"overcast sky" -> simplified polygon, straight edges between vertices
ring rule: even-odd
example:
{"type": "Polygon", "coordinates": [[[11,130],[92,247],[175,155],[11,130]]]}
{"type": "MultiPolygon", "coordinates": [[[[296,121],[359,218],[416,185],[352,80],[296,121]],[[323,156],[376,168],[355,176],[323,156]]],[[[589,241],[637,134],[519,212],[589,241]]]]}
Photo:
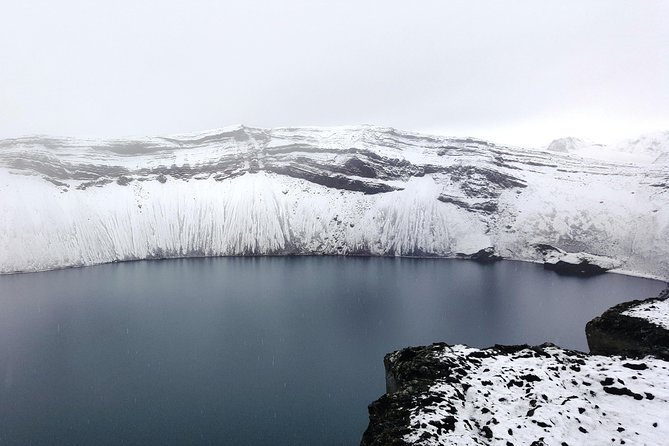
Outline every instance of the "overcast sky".
{"type": "Polygon", "coordinates": [[[0,0],[0,138],[36,133],[77,136],[159,135],[204,130],[234,124],[268,127],[279,126],[373,124],[452,135],[482,137],[505,143],[540,146],[556,137],[572,135],[606,142],[652,130],[669,130],[669,2],[637,0],[515,1],[393,1],[309,1],[83,0],[0,0]]]}

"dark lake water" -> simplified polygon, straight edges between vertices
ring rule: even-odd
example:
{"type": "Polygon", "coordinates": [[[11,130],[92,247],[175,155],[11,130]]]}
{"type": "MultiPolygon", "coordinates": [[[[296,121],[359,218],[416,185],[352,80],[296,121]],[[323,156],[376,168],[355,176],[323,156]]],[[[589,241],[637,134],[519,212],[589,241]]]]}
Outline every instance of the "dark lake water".
{"type": "Polygon", "coordinates": [[[585,323],[615,303],[656,295],[665,285],[661,282],[610,274],[588,279],[561,277],[534,264],[508,262],[489,265],[453,260],[311,257],[226,258],[136,262],[31,274],[0,276],[0,445],[213,445],[357,445],[367,424],[366,405],[384,393],[383,354],[401,347],[443,341],[484,347],[497,343],[541,343],[547,341],[586,351],[585,323]]]}

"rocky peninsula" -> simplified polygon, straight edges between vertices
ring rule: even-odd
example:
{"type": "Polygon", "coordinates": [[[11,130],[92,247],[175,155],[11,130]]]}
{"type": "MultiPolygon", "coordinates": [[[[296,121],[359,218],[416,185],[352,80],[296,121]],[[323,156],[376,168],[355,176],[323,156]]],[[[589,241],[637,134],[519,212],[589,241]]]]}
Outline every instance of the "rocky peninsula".
{"type": "Polygon", "coordinates": [[[494,444],[517,445],[636,444],[662,444],[669,434],[666,412],[669,408],[669,324],[669,288],[655,298],[630,302],[615,306],[587,324],[587,334],[591,354],[563,349],[553,344],[508,346],[497,345],[486,349],[440,343],[422,347],[410,347],[388,354],[384,359],[386,374],[386,394],[369,406],[370,423],[362,439],[362,445],[477,445],[494,444]]]}

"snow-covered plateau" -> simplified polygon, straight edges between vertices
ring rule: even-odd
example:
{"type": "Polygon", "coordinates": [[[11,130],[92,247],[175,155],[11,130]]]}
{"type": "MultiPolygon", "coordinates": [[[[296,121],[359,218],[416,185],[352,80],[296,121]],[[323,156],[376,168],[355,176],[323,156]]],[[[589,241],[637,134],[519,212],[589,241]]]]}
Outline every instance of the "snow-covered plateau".
{"type": "Polygon", "coordinates": [[[637,359],[592,355],[561,349],[549,344],[536,347],[522,346],[497,346],[487,349],[475,349],[460,345],[434,344],[430,346],[408,348],[387,355],[385,359],[388,393],[369,406],[370,424],[362,440],[363,446],[400,445],[555,445],[609,444],[648,445],[666,444],[669,428],[666,413],[669,402],[669,362],[651,357],[637,359]]]}
{"type": "MultiPolygon", "coordinates": [[[[669,148],[652,139],[653,161],[642,157],[636,162],[588,158],[566,151],[521,149],[470,138],[437,137],[369,126],[328,128],[287,128],[263,129],[238,126],[205,133],[140,139],[103,140],[33,137],[0,140],[0,273],[24,272],[136,259],[199,256],[296,254],[353,254],[457,257],[492,247],[503,258],[541,262],[542,258],[535,245],[546,244],[567,252],[609,258],[618,271],[669,279],[669,168],[663,163],[669,148]]],[[[641,150],[634,146],[623,153],[631,156],[641,150]]]]}

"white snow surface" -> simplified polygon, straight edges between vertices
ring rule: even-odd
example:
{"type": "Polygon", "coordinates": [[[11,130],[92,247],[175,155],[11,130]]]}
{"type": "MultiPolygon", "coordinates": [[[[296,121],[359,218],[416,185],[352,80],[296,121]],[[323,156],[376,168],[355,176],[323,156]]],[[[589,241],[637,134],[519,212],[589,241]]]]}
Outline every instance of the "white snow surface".
{"type": "Polygon", "coordinates": [[[547,146],[546,151],[560,152],[584,158],[622,163],[643,164],[669,164],[669,131],[646,134],[634,139],[628,139],[608,145],[587,141],[574,137],[561,138],[553,141],[547,146]]]}
{"type": "Polygon", "coordinates": [[[463,364],[467,374],[456,379],[438,381],[417,399],[430,401],[412,409],[410,419],[411,432],[403,439],[409,443],[422,446],[507,444],[528,445],[540,440],[542,445],[604,445],[608,444],[653,445],[666,444],[669,433],[669,421],[666,415],[669,408],[669,363],[658,359],[627,360],[617,357],[591,356],[549,347],[543,349],[548,355],[537,355],[527,348],[516,353],[471,357],[486,351],[458,345],[444,349],[442,360],[463,364]],[[454,430],[445,429],[441,423],[455,414],[454,430]]]}
{"type": "Polygon", "coordinates": [[[567,137],[553,140],[547,148],[548,151],[564,153],[573,153],[595,146],[600,148],[604,147],[602,145],[593,143],[579,138],[573,137],[567,137]]]}
{"type": "Polygon", "coordinates": [[[126,140],[88,140],[39,136],[0,140],[0,273],[25,272],[126,260],[194,256],[290,254],[344,254],[407,255],[453,257],[491,247],[508,259],[540,261],[533,244],[544,243],[569,251],[606,256],[627,272],[662,278],[669,278],[669,171],[661,164],[618,163],[504,146],[471,138],[439,137],[370,126],[326,128],[290,128],[262,129],[238,126],[196,134],[126,140]]]}
{"type": "Polygon", "coordinates": [[[608,257],[581,252],[574,253],[570,253],[557,249],[544,255],[544,262],[550,264],[555,264],[561,261],[570,264],[579,264],[583,262],[586,262],[592,265],[596,265],[606,270],[617,268],[621,266],[620,262],[608,257]]]}
{"type": "Polygon", "coordinates": [[[633,307],[623,312],[622,315],[644,319],[664,329],[669,330],[669,299],[662,300],[659,300],[643,303],[633,307]]]}

